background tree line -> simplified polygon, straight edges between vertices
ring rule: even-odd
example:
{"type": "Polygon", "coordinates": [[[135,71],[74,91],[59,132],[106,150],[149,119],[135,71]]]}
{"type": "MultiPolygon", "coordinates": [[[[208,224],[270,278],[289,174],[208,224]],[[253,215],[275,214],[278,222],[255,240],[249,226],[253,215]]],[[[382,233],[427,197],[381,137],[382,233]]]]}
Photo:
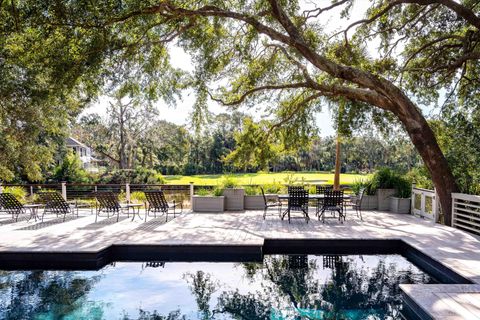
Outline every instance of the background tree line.
{"type": "MultiPolygon", "coordinates": [[[[193,130],[158,118],[158,112],[148,104],[139,105],[135,100],[127,100],[118,98],[115,103],[110,103],[106,115],[90,114],[81,116],[72,126],[72,134],[93,149],[97,157],[102,158],[108,170],[117,169],[134,169],[138,167],[155,170],[165,175],[217,174],[235,172],[254,172],[265,170],[276,172],[288,170],[295,171],[330,171],[334,169],[335,161],[335,137],[321,137],[317,130],[302,144],[284,145],[280,139],[272,144],[270,154],[260,161],[239,157],[238,153],[249,155],[241,150],[246,135],[250,134],[249,127],[253,122],[251,116],[237,111],[215,115],[210,114],[207,121],[201,126],[200,130],[193,130]]],[[[390,167],[405,173],[419,164],[420,160],[412,144],[401,134],[395,138],[386,136],[374,131],[366,131],[357,136],[345,137],[342,141],[343,149],[342,172],[371,172],[380,167],[390,167]]]]}

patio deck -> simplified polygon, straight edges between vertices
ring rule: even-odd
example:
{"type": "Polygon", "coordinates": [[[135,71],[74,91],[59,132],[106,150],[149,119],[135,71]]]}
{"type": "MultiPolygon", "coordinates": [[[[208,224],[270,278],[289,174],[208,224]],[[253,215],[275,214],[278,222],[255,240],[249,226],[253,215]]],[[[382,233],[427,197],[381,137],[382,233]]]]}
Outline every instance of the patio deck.
{"type": "Polygon", "coordinates": [[[425,298],[417,289],[405,288],[411,291],[410,297],[434,317],[440,319],[465,319],[480,319],[480,306],[478,294],[480,290],[480,238],[456,229],[440,225],[409,215],[401,215],[377,211],[364,211],[364,222],[357,218],[350,212],[345,223],[341,224],[335,219],[327,219],[325,225],[313,218],[309,224],[299,217],[292,219],[292,224],[280,220],[272,213],[264,222],[261,211],[250,211],[243,213],[205,214],[186,213],[165,224],[163,217],[155,219],[151,218],[146,222],[121,218],[118,223],[113,219],[103,219],[95,224],[95,216],[86,213],[78,218],[62,222],[51,216],[44,223],[31,221],[12,222],[8,216],[2,215],[0,222],[0,254],[17,253],[59,253],[63,252],[86,253],[98,252],[112,245],[199,245],[262,246],[265,239],[353,239],[364,240],[387,239],[399,239],[475,283],[474,285],[462,285],[462,291],[458,293],[458,287],[450,286],[452,293],[447,290],[449,285],[442,287],[442,291],[425,298]],[[470,301],[467,307],[462,301],[470,301]]]}

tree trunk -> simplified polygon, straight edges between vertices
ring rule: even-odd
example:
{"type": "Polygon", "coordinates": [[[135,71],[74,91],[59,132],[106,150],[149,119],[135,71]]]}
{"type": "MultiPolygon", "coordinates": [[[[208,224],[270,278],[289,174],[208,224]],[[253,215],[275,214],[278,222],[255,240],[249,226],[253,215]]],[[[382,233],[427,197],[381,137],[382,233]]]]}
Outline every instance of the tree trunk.
{"type": "Polygon", "coordinates": [[[334,184],[333,188],[335,189],[333,190],[340,190],[340,177],[341,157],[341,146],[339,133],[337,133],[336,144],[336,148],[335,165],[334,184]]]}
{"type": "Polygon", "coordinates": [[[121,101],[119,101],[120,106],[119,119],[120,129],[120,142],[119,140],[120,146],[119,151],[120,169],[126,169],[128,165],[127,162],[126,148],[125,127],[125,123],[124,115],[125,111],[123,106],[121,105],[121,101]]]}
{"type": "Polygon", "coordinates": [[[408,121],[402,120],[406,130],[429,171],[438,195],[444,219],[444,224],[451,226],[452,220],[452,198],[451,193],[459,190],[447,161],[444,156],[438,144],[433,132],[422,115],[421,118],[417,118],[416,121],[408,121]],[[421,123],[420,127],[415,125],[421,123]]]}

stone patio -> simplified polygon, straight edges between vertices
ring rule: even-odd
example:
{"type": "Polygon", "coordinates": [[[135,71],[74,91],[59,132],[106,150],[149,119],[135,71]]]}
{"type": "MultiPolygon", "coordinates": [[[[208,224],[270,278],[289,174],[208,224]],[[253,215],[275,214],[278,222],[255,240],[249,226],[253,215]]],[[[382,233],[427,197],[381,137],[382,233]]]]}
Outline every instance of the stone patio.
{"type": "Polygon", "coordinates": [[[133,221],[125,216],[121,216],[120,220],[103,218],[95,224],[95,216],[86,211],[77,218],[69,217],[65,223],[53,216],[46,218],[44,223],[22,220],[14,223],[5,213],[0,220],[0,253],[19,252],[96,252],[113,245],[245,245],[262,246],[266,239],[399,239],[477,284],[471,285],[462,285],[461,291],[454,285],[444,285],[439,294],[431,294],[426,298],[421,289],[406,286],[404,289],[414,301],[437,319],[480,319],[480,308],[479,304],[480,280],[480,238],[460,230],[436,224],[411,215],[402,215],[376,211],[364,211],[363,222],[350,211],[344,224],[340,224],[337,219],[327,219],[325,225],[314,218],[308,224],[299,216],[293,218],[291,223],[279,220],[274,211],[263,221],[261,211],[249,211],[242,213],[207,214],[185,213],[166,223],[164,217],[150,218],[145,222],[137,218],[133,221]]]}

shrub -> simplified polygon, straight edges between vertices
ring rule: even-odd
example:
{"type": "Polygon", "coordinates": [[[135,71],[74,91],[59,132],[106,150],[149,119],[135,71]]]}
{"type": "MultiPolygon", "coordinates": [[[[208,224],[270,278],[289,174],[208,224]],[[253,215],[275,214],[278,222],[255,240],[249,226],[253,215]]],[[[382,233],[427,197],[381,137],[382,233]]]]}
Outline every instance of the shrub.
{"type": "Polygon", "coordinates": [[[198,188],[195,193],[196,195],[203,196],[208,196],[212,194],[212,190],[211,190],[207,188],[198,188]]]}
{"type": "Polygon", "coordinates": [[[144,192],[138,191],[134,191],[136,192],[132,192],[130,196],[130,200],[133,202],[139,203],[143,203],[146,202],[146,197],[144,192]]]}
{"type": "Polygon", "coordinates": [[[393,171],[388,168],[382,168],[376,172],[375,173],[372,178],[370,183],[371,187],[370,188],[374,190],[381,189],[391,189],[395,188],[395,184],[396,182],[397,176],[393,171]]]}
{"type": "Polygon", "coordinates": [[[416,184],[416,186],[420,188],[431,189],[431,190],[434,188],[433,183],[428,172],[425,167],[419,167],[411,169],[406,175],[406,178],[410,180],[411,182],[416,184]]]}
{"type": "Polygon", "coordinates": [[[102,175],[99,179],[99,183],[112,184],[122,184],[126,183],[137,184],[164,184],[165,180],[163,176],[155,170],[142,168],[137,168],[135,169],[120,169],[107,172],[102,175]]]}
{"type": "Polygon", "coordinates": [[[9,193],[13,195],[16,199],[22,203],[25,203],[27,198],[28,193],[27,192],[25,189],[25,188],[18,186],[13,186],[11,187],[4,187],[3,190],[4,193],[9,193]]]}
{"type": "Polygon", "coordinates": [[[247,195],[257,195],[261,194],[260,188],[257,186],[245,186],[244,188],[246,196],[247,195]]]}
{"type": "Polygon", "coordinates": [[[230,188],[234,188],[238,186],[238,184],[235,178],[231,176],[224,176],[221,181],[220,186],[223,189],[230,188]]]}
{"type": "Polygon", "coordinates": [[[83,167],[80,159],[77,155],[70,151],[66,155],[62,160],[61,164],[56,167],[52,176],[53,180],[60,182],[61,181],[65,181],[71,183],[88,183],[90,180],[88,173],[83,167]]]}
{"type": "Polygon", "coordinates": [[[213,189],[213,195],[216,196],[222,196],[223,194],[224,188],[218,187],[217,187],[213,189]]]}
{"type": "Polygon", "coordinates": [[[263,188],[265,193],[276,194],[280,193],[285,190],[285,188],[282,184],[278,183],[270,183],[272,184],[267,184],[263,185],[263,188]]]}
{"type": "MultiPolygon", "coordinates": [[[[360,191],[362,188],[366,190],[369,187],[370,183],[371,182],[365,179],[359,179],[361,180],[356,180],[351,184],[351,188],[354,193],[354,194],[358,195],[360,191]]],[[[367,193],[368,195],[368,192],[367,193]]]]}
{"type": "Polygon", "coordinates": [[[411,197],[411,191],[412,193],[411,186],[411,182],[408,178],[401,176],[397,176],[395,180],[396,196],[400,198],[407,198],[411,197]]]}
{"type": "Polygon", "coordinates": [[[407,198],[411,196],[411,179],[408,175],[406,176],[402,176],[398,174],[387,168],[379,169],[369,180],[356,180],[352,185],[352,189],[357,195],[361,188],[365,188],[366,195],[375,195],[377,189],[396,189],[396,197],[407,198]]]}

